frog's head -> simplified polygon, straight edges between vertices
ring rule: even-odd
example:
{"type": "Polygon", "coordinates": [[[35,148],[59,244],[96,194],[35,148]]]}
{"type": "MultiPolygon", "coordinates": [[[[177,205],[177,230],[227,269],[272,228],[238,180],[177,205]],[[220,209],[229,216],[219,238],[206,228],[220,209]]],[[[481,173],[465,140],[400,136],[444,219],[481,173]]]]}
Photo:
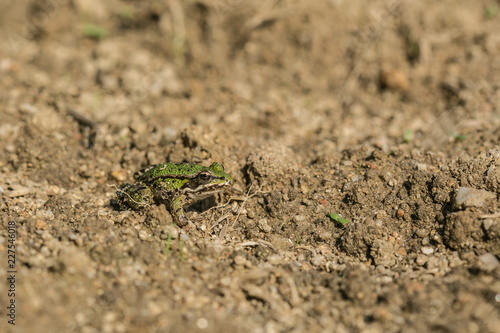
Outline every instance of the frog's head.
{"type": "Polygon", "coordinates": [[[192,199],[201,200],[221,191],[233,184],[233,178],[224,171],[224,167],[220,164],[215,162],[208,167],[204,167],[194,174],[183,187],[186,194],[192,199]]]}

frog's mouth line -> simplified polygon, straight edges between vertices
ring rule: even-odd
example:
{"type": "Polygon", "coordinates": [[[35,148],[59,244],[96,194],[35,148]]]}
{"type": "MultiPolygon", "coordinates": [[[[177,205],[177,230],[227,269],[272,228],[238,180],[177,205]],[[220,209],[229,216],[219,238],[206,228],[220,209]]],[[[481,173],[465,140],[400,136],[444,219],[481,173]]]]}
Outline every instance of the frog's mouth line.
{"type": "Polygon", "coordinates": [[[226,187],[230,185],[232,183],[228,182],[224,182],[226,183],[215,184],[205,185],[198,186],[197,188],[193,189],[186,189],[186,193],[185,193],[188,197],[192,199],[199,200],[203,199],[220,192],[226,187]]]}

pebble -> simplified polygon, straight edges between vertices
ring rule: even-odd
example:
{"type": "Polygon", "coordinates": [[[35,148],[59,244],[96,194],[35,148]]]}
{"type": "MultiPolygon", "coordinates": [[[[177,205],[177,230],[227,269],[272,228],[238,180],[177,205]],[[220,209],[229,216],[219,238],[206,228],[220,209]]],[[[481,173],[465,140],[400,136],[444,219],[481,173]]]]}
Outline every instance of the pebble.
{"type": "Polygon", "coordinates": [[[416,235],[420,238],[424,238],[426,236],[428,232],[424,229],[419,229],[416,231],[416,235]]]}
{"type": "Polygon", "coordinates": [[[454,207],[459,210],[464,209],[470,207],[481,207],[485,205],[487,201],[491,200],[496,199],[496,194],[485,190],[480,190],[472,188],[464,187],[460,187],[457,191],[454,201],[454,207]]]}
{"type": "Polygon", "coordinates": [[[95,0],[77,0],[73,2],[72,1],[72,5],[76,7],[79,13],[84,13],[89,16],[97,20],[98,19],[104,20],[108,14],[108,10],[106,6],[102,2],[95,0]]]}
{"type": "Polygon", "coordinates": [[[98,210],[97,213],[98,216],[103,217],[101,216],[106,216],[108,215],[108,211],[104,210],[98,210]]]}
{"type": "Polygon", "coordinates": [[[236,255],[233,260],[236,265],[241,266],[245,264],[246,260],[246,258],[245,257],[240,255],[236,255]]]}
{"type": "Polygon", "coordinates": [[[293,217],[293,221],[297,223],[300,222],[302,222],[306,220],[306,217],[302,215],[296,215],[293,217]]]}
{"type": "Polygon", "coordinates": [[[117,181],[122,182],[126,180],[127,178],[127,172],[125,169],[121,169],[115,169],[111,174],[112,178],[113,178],[117,181]]]}
{"type": "Polygon", "coordinates": [[[275,254],[268,257],[268,262],[273,265],[277,265],[281,263],[281,261],[282,261],[280,256],[275,254]]]}
{"type": "Polygon", "coordinates": [[[485,253],[480,256],[479,257],[479,261],[480,265],[484,270],[489,272],[492,271],[500,265],[500,263],[496,256],[491,253],[485,253]]]}
{"type": "Polygon", "coordinates": [[[417,170],[422,171],[427,171],[429,167],[427,164],[419,163],[417,163],[417,170]]]}
{"type": "Polygon", "coordinates": [[[199,318],[196,322],[198,329],[203,330],[207,328],[209,324],[207,319],[202,317],[203,318],[199,318]]]}
{"type": "Polygon", "coordinates": [[[494,219],[485,219],[483,222],[483,226],[486,231],[488,231],[492,226],[496,225],[496,223],[494,219]]]}
{"type": "Polygon", "coordinates": [[[379,281],[384,284],[394,283],[392,282],[394,281],[393,277],[389,276],[382,276],[379,281]]]}
{"type": "Polygon", "coordinates": [[[51,252],[49,248],[46,246],[42,246],[41,250],[40,248],[40,253],[45,257],[47,258],[51,256],[51,252]]]}
{"type": "Polygon", "coordinates": [[[434,249],[431,247],[422,247],[421,250],[422,253],[426,255],[429,255],[434,253],[434,249]]]}
{"type": "Polygon", "coordinates": [[[73,233],[68,236],[69,240],[73,241],[76,246],[81,247],[83,245],[83,241],[82,236],[78,235],[74,233],[73,233]]]}
{"type": "Polygon", "coordinates": [[[319,236],[320,240],[325,241],[332,239],[332,233],[327,231],[322,231],[324,232],[320,232],[318,236],[319,236]]]}
{"type": "Polygon", "coordinates": [[[231,210],[234,214],[238,214],[239,213],[243,216],[247,215],[248,213],[247,209],[243,208],[240,209],[237,205],[233,205],[231,208],[231,210]]]}
{"type": "Polygon", "coordinates": [[[428,257],[425,255],[419,254],[416,259],[415,261],[418,266],[422,266],[426,264],[428,260],[428,257]]]}
{"type": "Polygon", "coordinates": [[[311,261],[312,264],[317,267],[321,266],[325,263],[325,259],[324,256],[318,255],[315,255],[311,261]]]}
{"type": "Polygon", "coordinates": [[[386,69],[380,72],[380,81],[383,85],[385,87],[392,90],[408,91],[410,83],[408,77],[403,70],[399,69],[386,69]]]}
{"type": "Polygon", "coordinates": [[[49,185],[47,188],[47,194],[56,195],[60,194],[64,191],[59,186],[55,185],[49,185]]]}
{"type": "Polygon", "coordinates": [[[192,266],[194,270],[198,271],[199,272],[204,272],[208,271],[211,267],[211,265],[209,262],[205,261],[195,261],[192,266]]]}
{"type": "Polygon", "coordinates": [[[231,277],[227,276],[223,277],[219,280],[219,282],[222,287],[228,287],[232,284],[232,280],[231,277]]]}
{"type": "Polygon", "coordinates": [[[174,239],[178,239],[179,237],[179,232],[177,227],[171,226],[164,226],[160,233],[160,239],[165,240],[169,239],[167,238],[174,239]]]}
{"type": "Polygon", "coordinates": [[[338,271],[340,272],[345,270],[347,266],[346,264],[340,264],[332,262],[330,262],[328,266],[330,270],[334,271],[338,271]]]}
{"type": "Polygon", "coordinates": [[[138,235],[139,239],[146,241],[150,241],[151,240],[151,236],[149,232],[146,230],[142,229],[138,231],[138,235]]]}
{"type": "Polygon", "coordinates": [[[35,224],[35,228],[38,230],[46,230],[48,228],[48,224],[43,220],[36,220],[35,224]]]}
{"type": "Polygon", "coordinates": [[[259,230],[265,233],[272,231],[272,227],[270,225],[269,227],[268,220],[265,218],[261,219],[260,219],[258,223],[259,230]]]}

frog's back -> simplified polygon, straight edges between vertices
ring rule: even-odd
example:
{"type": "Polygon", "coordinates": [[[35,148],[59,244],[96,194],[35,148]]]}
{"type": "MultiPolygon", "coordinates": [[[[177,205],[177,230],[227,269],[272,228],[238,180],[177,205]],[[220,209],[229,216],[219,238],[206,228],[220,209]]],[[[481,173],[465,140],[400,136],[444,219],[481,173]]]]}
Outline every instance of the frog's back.
{"type": "Polygon", "coordinates": [[[171,175],[173,176],[182,176],[180,178],[184,178],[183,175],[186,178],[190,178],[191,175],[195,175],[205,167],[199,165],[183,163],[163,163],[149,166],[137,172],[133,177],[138,181],[147,181],[158,177],[171,175]]]}

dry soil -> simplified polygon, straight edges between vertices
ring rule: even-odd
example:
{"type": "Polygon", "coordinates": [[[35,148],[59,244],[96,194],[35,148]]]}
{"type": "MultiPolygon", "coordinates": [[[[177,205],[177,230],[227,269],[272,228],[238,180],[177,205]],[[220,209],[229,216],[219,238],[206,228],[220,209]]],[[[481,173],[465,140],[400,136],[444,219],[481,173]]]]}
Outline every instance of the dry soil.
{"type": "Polygon", "coordinates": [[[491,0],[400,1],[216,0],[120,1],[74,0],[16,1],[0,1],[0,316],[1,332],[265,332],[500,332],[500,1],[491,0]],[[163,204],[140,212],[118,209],[115,190],[140,168],[161,162],[187,162],[207,165],[219,161],[237,181],[230,191],[187,208],[192,226],[177,228],[163,204]]]}

